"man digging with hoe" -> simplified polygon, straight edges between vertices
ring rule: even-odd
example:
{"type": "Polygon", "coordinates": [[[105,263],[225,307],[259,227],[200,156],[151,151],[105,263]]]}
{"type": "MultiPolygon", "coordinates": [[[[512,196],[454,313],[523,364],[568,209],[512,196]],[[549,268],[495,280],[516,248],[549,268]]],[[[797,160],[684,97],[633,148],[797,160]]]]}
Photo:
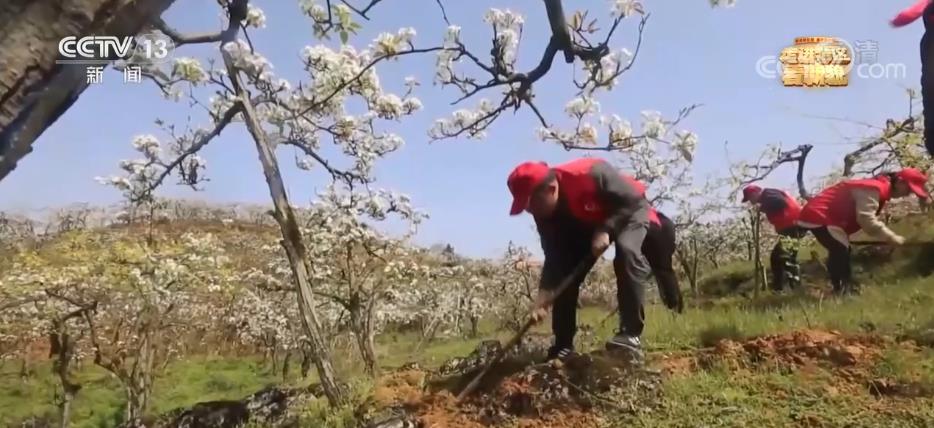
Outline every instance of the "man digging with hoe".
{"type": "Polygon", "coordinates": [[[642,247],[649,225],[649,205],[641,190],[630,181],[626,180],[604,160],[585,158],[552,167],[543,162],[525,162],[516,167],[509,176],[507,183],[514,200],[509,214],[517,215],[527,210],[533,216],[539,233],[545,257],[538,294],[531,307],[532,321],[537,322],[544,318],[549,306],[553,306],[552,313],[553,346],[549,349],[547,359],[565,358],[573,353],[578,298],[581,284],[596,261],[611,243],[615,244],[614,270],[617,278],[617,296],[619,307],[619,331],[606,344],[607,349],[627,351],[641,361],[643,355],[640,337],[644,326],[644,289],[651,268],[642,253],[642,247]]]}

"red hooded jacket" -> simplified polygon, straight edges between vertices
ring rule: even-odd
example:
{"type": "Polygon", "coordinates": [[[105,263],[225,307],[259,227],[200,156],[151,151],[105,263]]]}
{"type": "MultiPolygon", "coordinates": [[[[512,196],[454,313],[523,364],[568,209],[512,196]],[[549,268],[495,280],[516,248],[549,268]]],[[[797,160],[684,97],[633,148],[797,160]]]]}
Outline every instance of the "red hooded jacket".
{"type": "Polygon", "coordinates": [[[759,204],[761,211],[765,213],[768,220],[774,227],[778,233],[795,226],[801,213],[802,207],[794,197],[786,191],[778,189],[766,188],[762,192],[759,198],[759,204]]]}
{"type": "Polygon", "coordinates": [[[583,158],[552,167],[567,200],[569,210],[574,217],[588,224],[596,226],[603,226],[612,231],[617,229],[619,220],[627,219],[635,211],[639,209],[644,191],[644,187],[640,190],[627,180],[619,180],[612,177],[615,169],[603,160],[595,158],[583,158]],[[606,205],[615,205],[612,209],[606,205]]]}
{"type": "MultiPolygon", "coordinates": [[[[621,174],[624,179],[628,182],[645,198],[646,194],[647,186],[633,177],[626,174],[621,174]]],[[[649,207],[648,216],[650,223],[661,226],[661,222],[659,217],[658,212],[655,208],[650,205],[649,207]]]]}
{"type": "Polygon", "coordinates": [[[852,235],[862,229],[857,220],[857,214],[854,200],[852,196],[852,190],[857,188],[874,189],[880,193],[880,212],[891,197],[891,184],[888,178],[883,176],[868,179],[846,180],[826,189],[809,201],[802,210],[799,219],[803,222],[825,226],[835,226],[842,229],[847,233],[852,235]]]}

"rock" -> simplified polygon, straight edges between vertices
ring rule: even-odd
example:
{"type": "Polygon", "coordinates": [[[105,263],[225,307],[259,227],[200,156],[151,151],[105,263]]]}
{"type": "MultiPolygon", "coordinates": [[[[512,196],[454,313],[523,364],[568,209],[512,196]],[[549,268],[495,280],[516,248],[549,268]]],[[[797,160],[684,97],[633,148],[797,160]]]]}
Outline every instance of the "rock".
{"type": "Polygon", "coordinates": [[[233,428],[245,422],[249,419],[250,414],[245,403],[238,401],[216,401],[197,404],[174,419],[168,426],[182,428],[213,427],[220,428],[233,428]]]}
{"type": "Polygon", "coordinates": [[[238,401],[234,400],[213,401],[199,403],[187,409],[176,409],[161,416],[150,422],[133,422],[125,424],[121,428],[233,428],[238,427],[245,423],[255,424],[266,427],[281,427],[293,425],[287,411],[297,399],[314,397],[310,389],[281,389],[269,387],[238,401]]]}
{"type": "Polygon", "coordinates": [[[416,422],[413,421],[406,417],[402,416],[397,416],[381,421],[372,423],[367,425],[366,428],[416,428],[417,426],[416,422]]]}
{"type": "Polygon", "coordinates": [[[422,366],[417,362],[410,362],[403,365],[399,368],[400,371],[413,370],[423,370],[422,366]]]}
{"type": "Polygon", "coordinates": [[[841,347],[833,347],[829,348],[829,357],[835,364],[842,365],[853,365],[857,363],[864,353],[861,347],[853,346],[843,346],[841,347]]]}
{"type": "MultiPolygon", "coordinates": [[[[437,374],[443,377],[463,374],[477,370],[487,365],[501,349],[501,342],[493,340],[488,340],[480,343],[471,354],[465,357],[458,357],[448,360],[438,369],[437,374]]],[[[515,348],[506,353],[505,358],[530,362],[543,359],[551,342],[550,336],[527,334],[515,348]]]]}

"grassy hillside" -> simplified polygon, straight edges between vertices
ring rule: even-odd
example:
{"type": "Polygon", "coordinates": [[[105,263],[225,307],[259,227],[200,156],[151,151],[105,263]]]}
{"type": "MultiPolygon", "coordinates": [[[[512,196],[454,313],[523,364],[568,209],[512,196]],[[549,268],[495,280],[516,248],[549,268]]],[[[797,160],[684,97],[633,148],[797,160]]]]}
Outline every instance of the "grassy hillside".
{"type": "MultiPolygon", "coordinates": [[[[934,418],[934,329],[934,277],[920,275],[931,267],[930,248],[908,247],[874,256],[856,256],[866,271],[860,274],[868,286],[860,296],[834,300],[820,295],[823,278],[810,276],[805,291],[781,295],[763,293],[756,298],[732,296],[696,302],[678,317],[659,305],[648,306],[645,342],[650,353],[649,364],[666,372],[661,399],[651,410],[618,413],[613,408],[601,411],[619,426],[747,426],[753,424],[765,426],[923,426],[934,418]],[[803,331],[838,331],[843,334],[887,338],[878,344],[863,344],[869,357],[848,369],[814,363],[790,367],[767,359],[757,364],[735,364],[743,359],[722,357],[714,347],[723,339],[742,340],[768,334],[788,334],[803,331]],[[904,340],[914,340],[919,346],[899,344],[904,340]]],[[[314,382],[314,375],[302,380],[295,369],[285,379],[258,355],[237,355],[231,352],[217,352],[185,357],[170,364],[156,382],[151,410],[154,414],[208,400],[237,399],[271,384],[303,385],[314,382]]],[[[0,364],[0,427],[35,418],[54,420],[57,379],[52,376],[49,361],[39,357],[27,365],[31,375],[22,377],[23,365],[17,360],[0,364]]],[[[415,360],[427,367],[436,367],[449,358],[468,354],[481,339],[508,337],[508,332],[495,330],[493,321],[485,321],[477,338],[436,340],[416,353],[417,335],[407,332],[386,333],[377,338],[377,350],[387,370],[415,360]]],[[[84,386],[75,402],[74,427],[112,427],[122,416],[122,392],[117,381],[86,359],[80,365],[78,377],[84,386]]],[[[158,226],[157,233],[174,234],[189,231],[211,231],[224,242],[237,267],[251,266],[263,262],[252,257],[249,244],[276,238],[273,230],[260,227],[194,223],[158,226]]],[[[602,308],[585,308],[580,315],[580,350],[599,348],[615,327],[615,318],[602,308]]],[[[51,261],[64,256],[80,234],[105,234],[127,239],[145,239],[148,228],[114,228],[104,231],[74,232],[37,248],[38,256],[51,261]]],[[[738,290],[748,290],[749,266],[735,263],[709,275],[704,281],[736,282],[738,290]]],[[[934,221],[918,218],[899,224],[900,231],[918,239],[934,239],[934,221]]],[[[344,378],[360,378],[362,371],[353,349],[340,349],[338,354],[354,357],[337,359],[337,369],[344,378]]],[[[535,329],[546,335],[547,322],[535,329]]],[[[809,249],[803,249],[801,259],[808,260],[809,249]]]]}

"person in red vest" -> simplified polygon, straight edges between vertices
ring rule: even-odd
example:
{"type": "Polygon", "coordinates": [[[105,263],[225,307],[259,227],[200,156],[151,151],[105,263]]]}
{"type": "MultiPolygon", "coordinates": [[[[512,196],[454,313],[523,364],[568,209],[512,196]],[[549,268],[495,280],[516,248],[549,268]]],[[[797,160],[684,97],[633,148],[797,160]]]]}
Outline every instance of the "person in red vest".
{"type": "Polygon", "coordinates": [[[798,217],[802,208],[795,198],[786,191],[772,188],[764,188],[754,185],[744,187],[742,202],[749,202],[758,206],[760,210],[766,214],[766,218],[773,226],[779,238],[771,253],[770,262],[773,277],[772,286],[773,290],[780,292],[786,283],[794,290],[800,283],[800,270],[797,258],[798,254],[797,241],[806,233],[797,225],[798,217]]]}
{"type": "Polygon", "coordinates": [[[924,122],[924,137],[926,148],[930,155],[934,157],[934,56],[932,52],[934,48],[934,0],[917,0],[913,5],[901,11],[896,17],[891,20],[891,25],[895,27],[901,27],[909,24],[923,17],[925,31],[921,39],[920,46],[922,101],[924,122]]]}
{"type": "Polygon", "coordinates": [[[924,173],[914,168],[906,168],[898,172],[882,174],[872,178],[845,180],[825,190],[807,202],[800,213],[798,225],[812,232],[822,246],[826,248],[829,254],[827,265],[835,294],[845,294],[855,291],[851,271],[849,236],[859,231],[863,230],[873,236],[899,246],[905,242],[905,238],[892,231],[877,217],[889,200],[908,196],[913,194],[922,199],[929,199],[930,195],[925,187],[928,179],[924,173]]]}
{"type": "MultiPolygon", "coordinates": [[[[646,236],[642,246],[642,252],[649,264],[658,287],[659,295],[664,305],[677,313],[683,313],[683,298],[678,280],[673,267],[673,259],[676,248],[676,229],[672,220],[668,217],[650,205],[648,214],[649,226],[646,236]]],[[[623,174],[623,178],[633,185],[645,198],[646,194],[646,186],[631,176],[623,174]]]]}
{"type": "Polygon", "coordinates": [[[626,350],[639,359],[643,356],[641,338],[644,327],[644,309],[643,304],[645,285],[650,269],[641,249],[649,227],[649,205],[642,192],[601,159],[583,158],[552,167],[543,162],[526,162],[517,166],[508,177],[507,184],[513,198],[510,214],[531,213],[539,233],[544,254],[544,260],[538,293],[532,305],[533,319],[544,318],[548,304],[552,304],[552,328],[555,339],[548,353],[547,359],[564,358],[573,352],[573,340],[576,333],[576,315],[580,286],[587,274],[574,278],[572,285],[555,297],[554,290],[581,263],[590,263],[589,269],[612,242],[615,246],[614,270],[617,278],[617,298],[619,306],[619,330],[606,344],[606,348],[626,350]]]}

